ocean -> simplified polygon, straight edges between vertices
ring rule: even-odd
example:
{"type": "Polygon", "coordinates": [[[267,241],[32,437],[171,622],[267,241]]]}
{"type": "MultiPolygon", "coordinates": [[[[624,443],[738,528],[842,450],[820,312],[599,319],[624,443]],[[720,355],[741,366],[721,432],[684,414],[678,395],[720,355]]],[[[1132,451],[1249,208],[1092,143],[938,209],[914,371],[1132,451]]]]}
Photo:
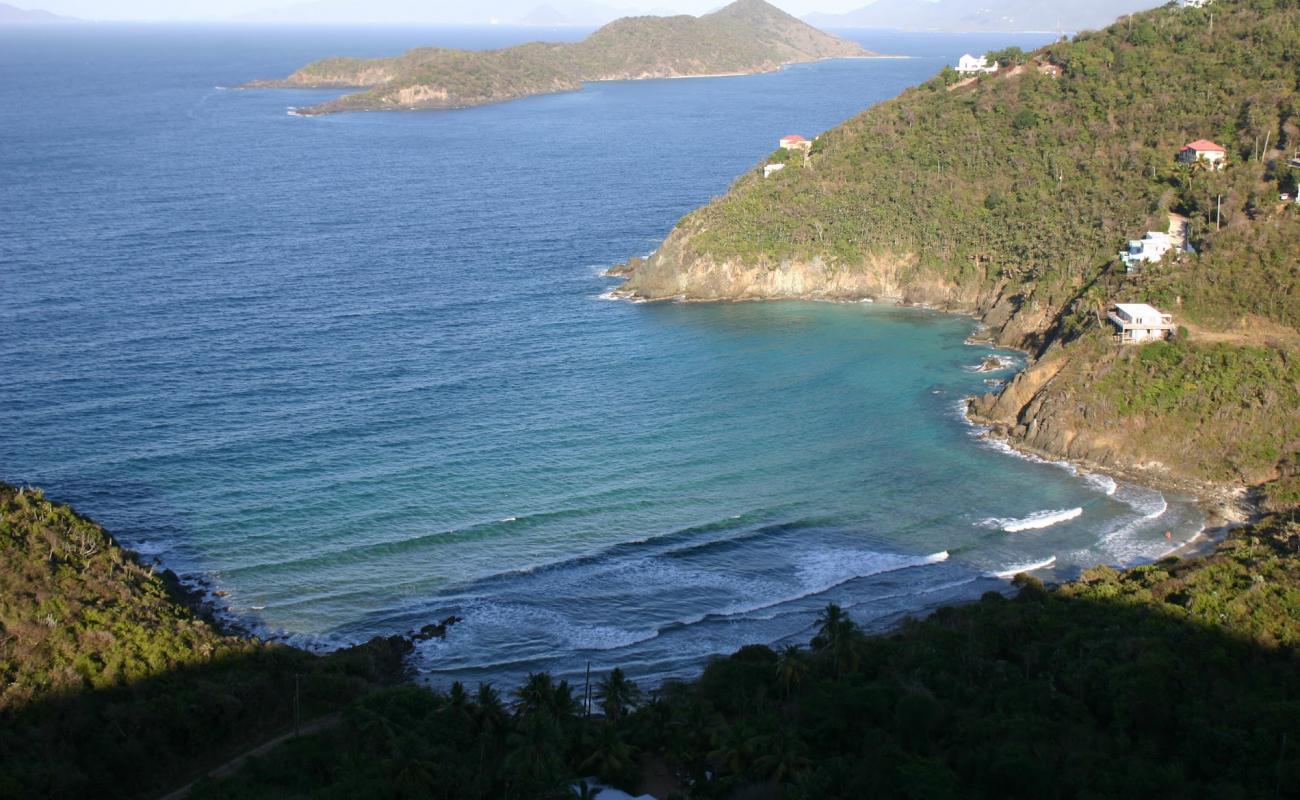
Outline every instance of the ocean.
{"type": "Polygon", "coordinates": [[[695,674],[707,658],[750,643],[806,642],[817,610],[836,601],[870,629],[1007,586],[1013,571],[1037,566],[1048,580],[1099,562],[1126,564],[1154,558],[1198,531],[1202,518],[1189,500],[1019,457],[981,439],[960,415],[962,399],[1015,372],[1020,356],[966,343],[972,319],[869,303],[637,304],[608,300],[607,266],[653,250],[681,216],[723,191],[789,133],[814,134],[923,80],[964,53],[1048,38],[850,32],[871,48],[911,58],[822,62],[751,77],[589,84],[583,91],[457,111],[299,118],[288,112],[334,93],[224,89],[332,54],[383,55],[421,44],[487,48],[535,38],[580,38],[577,30],[75,26],[0,30],[0,145],[0,480],[37,486],[95,518],[141,555],[207,584],[235,619],[259,633],[311,647],[332,647],[460,616],[445,640],[422,642],[413,660],[426,681],[512,681],[538,669],[568,676],[619,665],[644,684],[695,674]],[[1007,358],[996,373],[975,371],[988,354],[1007,358]]]}

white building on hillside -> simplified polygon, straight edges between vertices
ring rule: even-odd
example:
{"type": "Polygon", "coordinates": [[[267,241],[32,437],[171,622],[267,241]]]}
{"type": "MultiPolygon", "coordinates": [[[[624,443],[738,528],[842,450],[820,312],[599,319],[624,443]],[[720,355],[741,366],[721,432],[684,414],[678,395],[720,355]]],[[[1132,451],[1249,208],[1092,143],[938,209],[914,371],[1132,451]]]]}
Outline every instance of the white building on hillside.
{"type": "Polygon", "coordinates": [[[781,138],[779,142],[779,148],[787,150],[793,150],[800,149],[807,151],[811,148],[812,142],[800,135],[796,134],[792,134],[781,138]]]}
{"type": "Polygon", "coordinates": [[[994,73],[999,69],[997,63],[989,64],[986,56],[974,56],[969,54],[965,54],[959,59],[959,63],[956,69],[957,72],[964,75],[974,75],[984,73],[994,73]]]}
{"type": "Polygon", "coordinates": [[[1159,262],[1173,247],[1173,241],[1169,233],[1149,231],[1141,239],[1129,241],[1126,251],[1120,254],[1120,258],[1125,265],[1128,271],[1133,271],[1134,267],[1145,262],[1159,262]]]}
{"type": "Polygon", "coordinates": [[[1149,304],[1118,303],[1111,308],[1107,318],[1117,327],[1116,339],[1124,344],[1137,343],[1166,339],[1174,330],[1172,316],[1161,312],[1149,304]]]}
{"type": "Polygon", "coordinates": [[[1193,7],[1196,8],[1200,8],[1209,4],[1212,0],[1179,0],[1179,6],[1183,8],[1193,7]]]}
{"type": "Polygon", "coordinates": [[[1177,158],[1180,162],[1191,164],[1204,163],[1214,170],[1222,169],[1226,162],[1227,157],[1226,148],[1211,141],[1202,139],[1186,144],[1178,153],[1177,158]]]}

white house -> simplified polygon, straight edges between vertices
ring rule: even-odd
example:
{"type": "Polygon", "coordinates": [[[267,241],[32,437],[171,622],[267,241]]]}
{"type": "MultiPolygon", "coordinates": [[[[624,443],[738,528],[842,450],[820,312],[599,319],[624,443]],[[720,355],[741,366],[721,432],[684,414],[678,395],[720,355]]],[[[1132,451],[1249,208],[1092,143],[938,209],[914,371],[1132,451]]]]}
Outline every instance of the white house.
{"type": "Polygon", "coordinates": [[[974,56],[969,54],[965,54],[960,58],[956,71],[961,74],[966,75],[973,75],[985,73],[995,73],[998,69],[997,63],[989,64],[986,56],[974,56]]]}
{"type": "Polygon", "coordinates": [[[779,145],[781,149],[790,150],[800,149],[807,150],[810,148],[812,143],[803,136],[796,134],[791,134],[780,139],[779,145]]]}
{"type": "Polygon", "coordinates": [[[1227,157],[1225,148],[1213,142],[1202,139],[1187,144],[1180,150],[1177,157],[1180,162],[1191,164],[1202,162],[1206,163],[1213,169],[1217,171],[1225,165],[1227,157]]]}
{"type": "Polygon", "coordinates": [[[1122,343],[1128,344],[1165,339],[1175,330],[1171,315],[1165,314],[1148,304],[1119,303],[1113,306],[1107,317],[1117,328],[1116,338],[1122,343]]]}
{"type": "Polygon", "coordinates": [[[776,163],[778,164],[768,164],[764,166],[763,175],[765,179],[770,177],[771,175],[784,169],[786,164],[776,163]]]}
{"type": "Polygon", "coordinates": [[[1179,6],[1183,8],[1193,7],[1194,8],[1200,8],[1209,4],[1212,0],[1179,0],[1179,6]]]}
{"type": "Polygon", "coordinates": [[[1159,262],[1174,246],[1171,235],[1167,233],[1154,231],[1148,231],[1141,239],[1129,241],[1125,252],[1119,254],[1128,271],[1133,271],[1134,267],[1145,262],[1159,262]]]}

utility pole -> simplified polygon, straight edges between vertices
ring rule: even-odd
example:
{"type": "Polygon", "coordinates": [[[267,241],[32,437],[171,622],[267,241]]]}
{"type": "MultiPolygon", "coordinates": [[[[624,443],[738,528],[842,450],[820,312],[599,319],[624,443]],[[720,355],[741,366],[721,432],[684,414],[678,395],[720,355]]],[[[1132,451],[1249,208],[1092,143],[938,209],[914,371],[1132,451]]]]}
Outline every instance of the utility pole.
{"type": "Polygon", "coordinates": [[[584,687],[584,697],[585,715],[589,720],[591,712],[591,700],[590,679],[591,665],[589,661],[586,667],[586,675],[584,687]]]}
{"type": "Polygon", "coordinates": [[[1221,230],[1221,202],[1222,196],[1220,193],[1217,197],[1216,222],[1216,231],[1221,230]]]}

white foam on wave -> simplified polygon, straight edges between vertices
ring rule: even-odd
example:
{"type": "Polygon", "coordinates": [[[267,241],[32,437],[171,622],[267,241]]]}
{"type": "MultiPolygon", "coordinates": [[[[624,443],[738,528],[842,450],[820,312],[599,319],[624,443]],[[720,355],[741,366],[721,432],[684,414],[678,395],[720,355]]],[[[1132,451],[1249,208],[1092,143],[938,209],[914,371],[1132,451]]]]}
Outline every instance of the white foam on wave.
{"type": "Polygon", "coordinates": [[[851,581],[906,569],[937,564],[948,560],[950,554],[946,551],[918,557],[876,552],[853,552],[840,549],[828,549],[811,553],[800,558],[796,566],[797,583],[792,591],[774,592],[774,596],[743,603],[737,603],[679,622],[685,625],[695,624],[711,617],[733,617],[752,614],[792,603],[822,594],[851,581]]]}
{"type": "Polygon", "coordinates": [[[137,542],[131,542],[127,544],[128,548],[140,556],[151,557],[156,557],[171,551],[171,546],[164,542],[158,542],[150,540],[141,540],[137,542]]]}
{"type": "Polygon", "coordinates": [[[1116,492],[1118,488],[1118,483],[1112,478],[1106,475],[1095,473],[1083,473],[1082,477],[1091,487],[1096,489],[1108,496],[1113,496],[1116,492]]]}
{"type": "Polygon", "coordinates": [[[518,518],[514,516],[508,516],[510,517],[501,518],[498,522],[505,523],[511,523],[517,521],[518,518]]]}
{"type": "Polygon", "coordinates": [[[1125,483],[1114,495],[1116,499],[1126,504],[1145,519],[1155,519],[1163,515],[1168,509],[1168,502],[1162,493],[1157,490],[1125,483]]]}
{"type": "Polygon", "coordinates": [[[1169,508],[1168,500],[1158,491],[1123,483],[1114,496],[1138,513],[1138,517],[1119,526],[1103,535],[1097,543],[1123,564],[1150,556],[1151,547],[1168,547],[1167,542],[1161,539],[1149,543],[1133,541],[1133,537],[1145,527],[1164,516],[1169,508]]]}
{"type": "Polygon", "coordinates": [[[1004,579],[1014,578],[1016,574],[1031,572],[1052,567],[1056,564],[1056,555],[1037,562],[1035,562],[1013,565],[1001,570],[989,573],[989,576],[1004,579]]]}
{"type": "Polygon", "coordinates": [[[1022,518],[988,518],[979,523],[983,527],[997,528],[1005,532],[1012,533],[1045,528],[1074,519],[1082,515],[1083,511],[1082,506],[1069,509],[1047,510],[1036,512],[1022,518]]]}
{"type": "Polygon", "coordinates": [[[596,299],[604,301],[608,301],[625,302],[635,304],[641,304],[650,302],[649,300],[635,296],[623,289],[616,287],[608,290],[598,295],[596,299]]]}
{"type": "Polygon", "coordinates": [[[973,365],[969,365],[963,368],[966,372],[977,373],[984,373],[999,372],[1018,367],[1020,363],[1015,357],[997,354],[991,354],[985,358],[987,359],[979,364],[973,365]],[[986,362],[990,360],[995,363],[989,365],[986,362]]]}
{"type": "Polygon", "coordinates": [[[463,620],[456,625],[453,647],[461,655],[472,655],[478,642],[484,642],[484,652],[498,651],[502,642],[516,641],[526,649],[536,649],[539,653],[552,652],[558,647],[582,651],[605,651],[621,649],[659,637],[659,630],[654,628],[636,630],[606,625],[581,623],[558,611],[520,603],[500,602],[485,600],[466,608],[461,614],[463,620]],[[525,642],[525,634],[533,639],[539,641],[525,642]]]}

